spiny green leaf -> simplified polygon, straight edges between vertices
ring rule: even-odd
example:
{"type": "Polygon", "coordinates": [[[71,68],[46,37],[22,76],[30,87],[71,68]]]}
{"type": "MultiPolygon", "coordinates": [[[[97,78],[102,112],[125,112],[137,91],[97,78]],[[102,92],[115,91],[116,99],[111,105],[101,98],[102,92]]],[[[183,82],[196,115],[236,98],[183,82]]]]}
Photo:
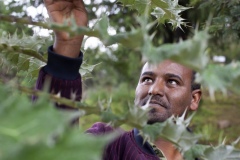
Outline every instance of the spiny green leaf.
{"type": "Polygon", "coordinates": [[[101,114],[101,118],[103,122],[111,122],[112,124],[113,125],[117,125],[115,123],[120,119],[122,119],[120,117],[116,115],[109,109],[107,110],[102,112],[101,114]]]}
{"type": "Polygon", "coordinates": [[[185,152],[191,148],[197,141],[200,137],[200,136],[194,134],[189,132],[187,129],[186,121],[181,118],[176,118],[172,116],[172,117],[161,123],[155,123],[151,125],[147,125],[143,127],[143,128],[140,132],[146,139],[152,142],[158,138],[160,137],[165,138],[173,143],[177,146],[178,146],[181,151],[184,152],[185,152]]]}
{"type": "Polygon", "coordinates": [[[35,160],[50,159],[56,159],[60,160],[73,159],[79,159],[99,160],[102,155],[102,151],[104,147],[115,135],[108,135],[97,137],[81,133],[78,129],[70,128],[60,135],[55,135],[55,137],[52,137],[52,142],[46,143],[41,142],[43,141],[33,143],[29,142],[26,142],[22,144],[16,144],[11,150],[11,154],[4,156],[4,159],[9,160],[13,160],[17,159],[22,160],[32,159],[33,156],[35,160]]]}
{"type": "Polygon", "coordinates": [[[19,59],[19,55],[17,54],[10,54],[8,58],[8,60],[12,63],[17,64],[19,59]]]}
{"type": "Polygon", "coordinates": [[[138,127],[140,126],[141,127],[145,126],[147,124],[148,114],[148,110],[144,110],[137,106],[133,105],[134,106],[129,106],[129,111],[125,117],[125,120],[126,118],[129,122],[126,123],[130,123],[128,124],[132,125],[130,124],[135,125],[133,124],[138,125],[138,126],[132,126],[134,127],[138,127]]]}
{"type": "Polygon", "coordinates": [[[62,160],[69,159],[77,159],[80,157],[84,159],[94,159],[98,160],[101,157],[103,148],[112,138],[116,136],[115,134],[107,135],[101,138],[83,134],[79,129],[69,126],[71,118],[74,114],[60,111],[58,110],[46,100],[46,98],[42,97],[35,103],[30,102],[29,98],[23,94],[21,95],[17,92],[12,93],[11,88],[1,85],[0,90],[1,95],[0,98],[1,102],[0,113],[0,159],[12,160],[16,159],[23,160],[32,159],[33,156],[35,160],[46,159],[57,159],[62,160]]]}
{"type": "Polygon", "coordinates": [[[175,27],[180,27],[181,29],[181,25],[186,25],[183,18],[181,18],[180,13],[190,8],[186,7],[184,7],[178,4],[178,0],[130,0],[132,1],[119,0],[122,4],[133,9],[139,10],[137,11],[141,14],[147,13],[146,12],[148,8],[152,9],[150,13],[155,16],[160,23],[165,23],[166,21],[172,24],[174,28],[175,27]]]}
{"type": "Polygon", "coordinates": [[[214,92],[218,90],[221,91],[226,94],[227,90],[227,89],[231,89],[237,92],[238,92],[237,88],[240,88],[239,81],[238,82],[240,75],[240,63],[234,62],[231,63],[226,65],[222,64],[223,65],[215,64],[210,64],[203,70],[202,70],[201,74],[198,78],[198,82],[199,81],[205,86],[208,88],[209,88],[210,94],[210,95],[214,100],[214,92]]]}
{"type": "Polygon", "coordinates": [[[99,38],[104,39],[108,39],[109,34],[108,33],[107,29],[108,29],[109,24],[108,20],[107,15],[103,14],[99,21],[95,24],[93,30],[95,30],[99,32],[99,38]]]}
{"type": "Polygon", "coordinates": [[[20,65],[19,70],[22,71],[27,71],[29,68],[30,61],[31,60],[27,59],[21,64],[20,65]]]}
{"type": "Polygon", "coordinates": [[[16,33],[12,36],[7,36],[3,34],[1,37],[0,42],[0,54],[1,58],[5,60],[3,64],[6,67],[11,69],[14,68],[16,69],[17,73],[24,72],[25,72],[29,73],[24,75],[29,75],[25,78],[33,78],[38,76],[35,74],[31,74],[33,70],[39,70],[42,65],[45,64],[46,60],[40,53],[38,53],[39,50],[44,43],[44,39],[39,39],[38,37],[34,36],[26,36],[24,33],[23,36],[19,38],[16,33]]]}
{"type": "Polygon", "coordinates": [[[219,145],[221,146],[214,147],[210,147],[205,150],[204,155],[204,159],[207,160],[213,159],[213,160],[217,159],[226,160],[236,160],[240,159],[240,150],[233,147],[234,146],[226,145],[219,145]]]}
{"type": "Polygon", "coordinates": [[[121,44],[125,47],[132,48],[132,49],[136,49],[143,45],[143,37],[142,33],[140,29],[132,29],[130,32],[126,33],[121,33],[111,36],[107,39],[106,44],[107,46],[110,45],[117,43],[121,44]]]}
{"type": "Polygon", "coordinates": [[[209,57],[206,53],[207,45],[207,41],[209,37],[209,36],[206,31],[202,31],[200,32],[196,32],[193,38],[188,40],[173,44],[164,44],[159,47],[154,47],[150,41],[145,42],[142,50],[142,54],[150,61],[154,63],[157,63],[164,60],[169,59],[173,60],[189,67],[196,71],[200,71],[204,69],[209,61],[209,57]]]}
{"type": "Polygon", "coordinates": [[[36,58],[40,60],[41,61],[46,62],[46,59],[42,58],[44,57],[38,53],[40,47],[45,43],[44,39],[39,39],[38,37],[34,36],[24,36],[20,38],[15,35],[11,36],[2,35],[0,41],[0,48],[2,51],[0,52],[6,51],[4,52],[14,51],[14,52],[19,54],[19,52],[36,58]]]}
{"type": "Polygon", "coordinates": [[[192,146],[191,149],[190,149],[186,152],[184,154],[184,158],[187,160],[192,160],[198,158],[202,158],[204,155],[204,151],[211,146],[206,145],[196,144],[192,146]]]}
{"type": "Polygon", "coordinates": [[[10,155],[11,151],[10,151],[13,147],[19,143],[23,143],[26,141],[33,142],[31,143],[38,142],[41,138],[46,138],[45,141],[54,132],[66,125],[69,118],[65,112],[65,114],[58,111],[49,103],[45,100],[40,100],[34,104],[30,102],[29,97],[24,95],[20,95],[16,90],[12,93],[11,89],[7,86],[0,85],[0,92],[2,96],[0,98],[1,102],[0,113],[0,142],[1,140],[0,147],[0,159],[2,159],[3,154],[10,155]]]}

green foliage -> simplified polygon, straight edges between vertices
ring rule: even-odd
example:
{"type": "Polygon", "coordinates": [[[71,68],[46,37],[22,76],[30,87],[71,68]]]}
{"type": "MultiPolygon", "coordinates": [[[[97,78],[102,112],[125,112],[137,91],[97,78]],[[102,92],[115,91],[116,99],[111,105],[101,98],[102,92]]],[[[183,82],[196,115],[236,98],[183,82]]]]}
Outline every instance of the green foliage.
{"type": "Polygon", "coordinates": [[[211,98],[212,97],[214,97],[214,91],[219,90],[226,94],[227,92],[227,90],[232,90],[238,93],[239,93],[239,85],[235,83],[237,82],[240,77],[240,66],[239,62],[233,62],[233,63],[226,65],[216,65],[212,64],[207,67],[207,68],[203,70],[202,75],[202,79],[206,79],[202,82],[209,90],[211,98]]]}
{"type": "Polygon", "coordinates": [[[0,114],[0,159],[12,160],[17,159],[32,159],[33,156],[35,160],[46,159],[79,159],[79,157],[86,159],[94,159],[98,160],[101,155],[101,152],[104,145],[115,136],[114,134],[106,136],[100,138],[85,134],[80,130],[78,128],[69,126],[71,119],[76,116],[76,113],[69,112],[69,113],[56,110],[51,103],[47,100],[47,96],[42,96],[39,100],[34,103],[31,102],[27,96],[16,91],[8,86],[0,85],[0,92],[2,96],[0,96],[1,103],[0,114]]]}
{"type": "Polygon", "coordinates": [[[212,148],[207,148],[204,152],[205,158],[206,160],[211,159],[220,159],[218,158],[225,159],[231,159],[235,160],[239,159],[240,155],[240,150],[235,149],[234,147],[230,145],[224,146],[225,145],[220,145],[220,146],[212,148]]]}
{"type": "Polygon", "coordinates": [[[166,21],[172,25],[174,27],[180,27],[181,29],[181,25],[186,25],[183,18],[181,18],[180,13],[188,9],[187,7],[184,7],[178,4],[178,0],[133,0],[129,1],[125,0],[119,0],[119,2],[123,3],[123,5],[132,8],[130,9],[135,9],[141,14],[148,12],[149,12],[154,16],[156,17],[158,22],[161,23],[165,23],[165,21],[166,21]]]}
{"type": "MultiPolygon", "coordinates": [[[[143,56],[147,58],[147,60],[154,61],[155,63],[161,61],[165,59],[171,59],[178,62],[183,64],[199,72],[199,76],[198,81],[203,83],[203,85],[207,87],[211,86],[210,91],[212,98],[214,98],[214,92],[217,90],[225,91],[227,88],[222,84],[222,88],[212,85],[211,77],[204,76],[204,72],[207,73],[210,69],[211,63],[209,55],[207,53],[207,41],[209,37],[206,31],[195,32],[195,36],[191,39],[174,44],[166,44],[159,47],[154,47],[151,41],[152,40],[152,36],[148,34],[149,30],[154,26],[154,22],[147,24],[146,19],[143,17],[139,19],[140,28],[134,29],[128,32],[111,35],[107,32],[108,26],[108,22],[107,18],[104,14],[103,16],[95,25],[92,29],[87,28],[83,27],[77,27],[73,21],[71,27],[67,26],[67,22],[61,25],[57,24],[49,24],[49,28],[50,27],[57,30],[63,30],[68,31],[72,34],[85,34],[91,36],[98,37],[104,44],[108,46],[117,43],[121,44],[130,49],[133,49],[141,52],[143,56]]],[[[235,82],[239,75],[235,69],[231,67],[231,72],[236,75],[228,79],[226,83],[237,85],[237,88],[239,88],[239,84],[235,82]]],[[[228,65],[222,67],[228,69],[228,65]]],[[[217,69],[219,65],[214,64],[217,69]]],[[[234,66],[234,63],[231,63],[230,66],[234,66]]]]}
{"type": "Polygon", "coordinates": [[[157,63],[166,59],[171,59],[187,66],[197,71],[202,71],[200,70],[206,69],[205,68],[209,61],[209,58],[205,52],[206,52],[207,45],[207,41],[209,36],[206,32],[207,31],[203,31],[199,32],[196,32],[195,36],[191,39],[184,41],[180,41],[179,43],[171,44],[164,44],[159,47],[154,47],[151,43],[150,38],[145,44],[143,48],[143,53],[147,59],[155,63],[157,63]]]}
{"type": "Polygon", "coordinates": [[[41,53],[43,45],[46,43],[46,39],[42,38],[42,39],[36,36],[28,36],[23,33],[22,37],[21,38],[17,35],[16,31],[15,34],[11,36],[6,34],[2,34],[1,36],[0,43],[0,59],[1,65],[5,67],[7,71],[8,70],[12,70],[15,69],[17,74],[23,72],[25,76],[29,79],[36,78],[38,74],[38,72],[41,66],[42,66],[46,63],[46,59],[41,53]]]}
{"type": "MultiPolygon", "coordinates": [[[[194,132],[202,135],[202,136],[199,141],[200,144],[213,144],[217,145],[222,143],[224,141],[229,144],[238,139],[240,131],[240,128],[238,127],[239,121],[238,114],[239,116],[240,108],[238,107],[239,101],[239,96],[228,92],[228,95],[223,95],[219,92],[218,91],[215,95],[215,101],[212,101],[207,91],[204,91],[203,94],[202,103],[195,116],[194,116],[190,126],[194,132]],[[219,125],[221,121],[227,121],[228,123],[227,125],[223,126],[219,125]]],[[[240,146],[239,142],[236,146],[238,149],[240,146]]]]}
{"type": "Polygon", "coordinates": [[[197,0],[192,4],[198,7],[195,8],[198,10],[197,13],[193,14],[192,15],[191,19],[195,19],[195,17],[198,13],[199,18],[198,20],[203,24],[202,27],[206,26],[205,21],[209,18],[209,14],[212,15],[211,23],[210,23],[209,27],[209,31],[212,37],[209,43],[209,47],[212,49],[211,54],[212,56],[217,55],[224,55],[226,58],[226,62],[229,63],[234,59],[240,60],[238,59],[240,58],[238,53],[239,49],[239,36],[240,31],[239,24],[240,24],[238,19],[239,17],[239,9],[240,5],[239,0],[226,1],[224,0],[213,0],[205,1],[197,0]]]}
{"type": "MultiPolygon", "coordinates": [[[[21,17],[27,17],[26,12],[24,12],[23,7],[29,5],[28,2],[24,1],[5,1],[1,0],[0,3],[0,14],[7,15],[13,14],[17,15],[21,15],[21,17]]],[[[11,24],[4,21],[1,21],[0,26],[0,35],[4,32],[6,31],[11,34],[14,34],[16,30],[23,31],[26,33],[31,34],[33,33],[32,29],[28,27],[27,27],[23,24],[18,23],[17,26],[15,22],[11,23],[11,24]]],[[[19,35],[21,35],[21,32],[19,32],[19,35]]]]}
{"type": "MultiPolygon", "coordinates": [[[[76,113],[69,112],[62,112],[54,108],[45,98],[50,96],[42,94],[40,99],[34,103],[31,103],[27,97],[23,94],[20,95],[18,92],[13,92],[11,91],[17,87],[12,88],[8,86],[0,86],[0,92],[5,96],[1,96],[2,103],[0,113],[0,138],[1,144],[0,157],[4,159],[31,159],[32,155],[39,159],[44,158],[59,158],[57,159],[71,158],[76,159],[86,157],[86,159],[97,159],[101,154],[102,147],[111,139],[116,135],[114,134],[108,135],[104,138],[98,138],[83,134],[78,129],[69,127],[71,118],[76,117],[76,113]],[[78,150],[83,147],[84,149],[78,150]],[[99,144],[96,146],[96,142],[99,144]],[[67,147],[69,149],[65,151],[67,147]],[[46,154],[41,153],[46,152],[46,154]]],[[[124,116],[117,115],[109,109],[101,108],[102,121],[110,122],[116,126],[118,126],[124,123],[140,129],[143,136],[151,141],[160,136],[165,138],[177,145],[182,152],[186,152],[186,158],[193,154],[198,156],[201,154],[196,152],[196,142],[199,137],[187,131],[186,128],[190,121],[191,117],[185,121],[183,117],[177,118],[173,117],[162,123],[158,123],[151,125],[146,125],[146,117],[147,111],[144,111],[137,107],[132,107],[126,115],[124,116]]],[[[217,147],[204,146],[204,157],[212,157],[220,151],[228,156],[234,157],[239,156],[239,151],[231,147],[222,145],[217,147]]],[[[95,113],[88,109],[99,108],[82,105],[78,107],[80,110],[91,111],[90,113],[95,113]]],[[[69,105],[70,101],[64,101],[59,98],[53,101],[69,105]]],[[[100,113],[94,112],[98,115],[100,113]]]]}
{"type": "Polygon", "coordinates": [[[148,139],[153,142],[157,137],[162,137],[172,142],[177,146],[179,147],[180,151],[185,152],[190,149],[193,145],[195,145],[197,141],[199,138],[199,136],[193,134],[186,129],[191,119],[191,116],[189,119],[185,120],[183,118],[185,117],[183,116],[179,118],[172,117],[162,123],[156,123],[152,125],[148,125],[142,128],[142,136],[143,134],[145,138],[148,139]]]}
{"type": "MultiPolygon", "coordinates": [[[[198,71],[197,80],[210,90],[210,96],[214,98],[214,92],[219,90],[226,94],[229,90],[239,92],[239,83],[240,76],[238,47],[239,37],[239,1],[212,0],[208,1],[194,0],[189,3],[199,6],[195,12],[189,20],[195,27],[197,18],[199,25],[199,31],[195,30],[194,35],[183,41],[171,44],[162,44],[161,36],[153,31],[158,29],[163,35],[167,29],[163,30],[156,28],[161,24],[171,23],[171,27],[182,27],[187,24],[180,15],[188,8],[178,4],[178,0],[118,0],[124,7],[120,7],[115,4],[104,1],[102,5],[109,6],[108,10],[116,10],[120,8],[123,13],[112,12],[102,15],[92,28],[78,27],[71,18],[63,24],[42,23],[41,19],[34,21],[26,17],[22,5],[29,6],[30,3],[21,4],[16,1],[9,2],[9,10],[6,6],[6,3],[0,2],[0,20],[5,22],[1,26],[0,53],[2,66],[1,70],[13,70],[14,74],[27,74],[30,78],[36,76],[40,67],[46,62],[45,52],[47,44],[46,39],[33,36],[29,32],[29,28],[25,26],[23,30],[27,30],[27,35],[18,36],[16,31],[14,35],[10,27],[9,22],[13,24],[17,22],[23,26],[22,24],[34,25],[45,28],[69,32],[71,35],[82,34],[99,38],[104,45],[109,46],[113,44],[118,44],[118,48],[114,51],[104,54],[97,49],[89,51],[96,56],[86,56],[92,64],[100,64],[96,59],[100,60],[105,68],[94,71],[95,65],[87,65],[85,62],[80,71],[83,75],[91,72],[102,76],[101,80],[106,92],[113,90],[112,101],[103,102],[97,99],[86,100],[90,105],[62,98],[57,95],[46,94],[19,86],[18,82],[12,81],[15,90],[6,86],[0,85],[1,100],[0,117],[0,159],[33,159],[72,159],[99,159],[103,147],[114,135],[99,138],[86,135],[77,129],[69,127],[69,117],[73,115],[56,111],[46,99],[50,99],[55,102],[79,108],[79,114],[83,116],[95,114],[100,120],[111,124],[115,126],[126,125],[140,129],[146,140],[152,141],[159,136],[166,138],[175,144],[184,154],[186,159],[192,159],[198,157],[205,159],[239,159],[239,150],[235,149],[233,145],[221,145],[214,147],[207,145],[195,145],[200,136],[185,131],[190,119],[183,120],[183,117],[177,118],[172,117],[163,123],[157,123],[153,125],[147,125],[146,120],[147,112],[140,109],[128,103],[130,95],[137,80],[136,72],[140,68],[138,64],[141,58],[156,63],[166,59],[174,60],[198,71]],[[23,93],[16,92],[16,89],[25,93],[38,95],[40,99],[34,104],[30,103],[23,93]],[[223,55],[227,57],[227,63],[218,64],[211,59],[216,55],[223,55]],[[118,33],[112,35],[107,31],[112,25],[118,33]],[[211,22],[206,23],[210,12],[214,15],[211,22]],[[122,80],[130,81],[128,85],[119,85],[122,80]],[[200,10],[209,13],[195,16],[200,10]],[[124,21],[121,14],[128,15],[124,21]],[[71,26],[66,25],[72,20],[71,26]],[[11,14],[15,9],[17,14],[11,14]],[[135,9],[140,16],[136,16],[135,9]],[[153,39],[158,39],[157,44],[153,39]],[[10,33],[9,37],[4,33],[10,33]],[[112,23],[111,19],[116,19],[112,23]],[[123,101],[120,97],[125,97],[123,101]],[[114,90],[111,85],[115,86],[114,90]]],[[[101,5],[97,6],[91,0],[92,10],[100,8],[101,5]]],[[[96,81],[92,80],[93,89],[96,85],[96,81]]],[[[109,99],[110,95],[106,94],[104,98],[109,99]]],[[[96,14],[90,16],[96,18],[96,14]]],[[[86,81],[87,85],[92,83],[86,81]]],[[[104,91],[100,90],[96,94],[104,91]]],[[[34,3],[38,5],[38,1],[34,3]]]]}
{"type": "MultiPolygon", "coordinates": [[[[24,33],[23,32],[21,37],[20,38],[16,31],[13,35],[9,35],[3,32],[0,38],[0,60],[1,66],[5,67],[7,71],[8,70],[17,70],[13,73],[18,75],[19,76],[24,76],[26,81],[30,81],[34,78],[35,80],[41,67],[45,65],[47,61],[47,57],[46,50],[47,48],[50,44],[51,43],[48,38],[44,37],[40,37],[35,35],[33,36],[29,36],[24,33]]],[[[84,79],[88,77],[84,75],[90,74],[96,65],[92,65],[84,64],[81,67],[80,72],[84,79]]]]}
{"type": "Polygon", "coordinates": [[[195,146],[191,148],[192,149],[188,151],[186,155],[185,153],[185,158],[190,160],[196,158],[194,157],[199,157],[204,160],[216,159],[231,160],[235,160],[239,159],[240,155],[239,150],[234,148],[233,146],[229,145],[223,146],[225,145],[220,145],[216,147],[212,147],[201,145],[195,145],[195,146]]]}

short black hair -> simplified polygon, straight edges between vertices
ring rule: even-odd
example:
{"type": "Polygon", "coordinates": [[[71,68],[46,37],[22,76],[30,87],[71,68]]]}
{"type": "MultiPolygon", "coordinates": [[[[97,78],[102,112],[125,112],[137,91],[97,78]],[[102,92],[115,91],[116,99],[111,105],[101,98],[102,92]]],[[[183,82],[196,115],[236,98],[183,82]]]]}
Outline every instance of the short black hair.
{"type": "Polygon", "coordinates": [[[192,79],[191,86],[192,92],[194,90],[201,89],[201,84],[200,83],[196,83],[195,81],[196,77],[196,73],[198,73],[196,71],[192,71],[192,79]]]}

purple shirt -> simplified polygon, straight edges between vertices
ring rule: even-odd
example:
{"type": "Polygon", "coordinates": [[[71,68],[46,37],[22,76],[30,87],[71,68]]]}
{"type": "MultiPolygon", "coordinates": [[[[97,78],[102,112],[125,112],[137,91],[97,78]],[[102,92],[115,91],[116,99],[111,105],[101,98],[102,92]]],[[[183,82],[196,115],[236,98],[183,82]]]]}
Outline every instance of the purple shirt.
{"type": "MultiPolygon", "coordinates": [[[[106,160],[159,160],[159,159],[155,154],[152,148],[149,143],[143,143],[143,138],[137,133],[139,133],[137,129],[133,129],[133,130],[128,132],[120,131],[120,136],[118,137],[105,148],[103,155],[103,159],[106,160]]],[[[97,123],[96,123],[89,129],[85,132],[95,135],[100,135],[108,133],[116,129],[114,129],[110,126],[104,123],[99,122],[97,123]]]]}

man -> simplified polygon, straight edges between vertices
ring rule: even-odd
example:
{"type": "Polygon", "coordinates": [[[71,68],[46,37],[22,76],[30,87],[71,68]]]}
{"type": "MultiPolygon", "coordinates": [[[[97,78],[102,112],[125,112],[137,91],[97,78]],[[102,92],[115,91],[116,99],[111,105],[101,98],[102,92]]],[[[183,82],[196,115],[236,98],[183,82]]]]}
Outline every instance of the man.
{"type": "MultiPolygon", "coordinates": [[[[148,104],[150,108],[148,123],[163,122],[172,115],[182,115],[185,110],[197,110],[201,95],[201,91],[199,86],[195,86],[193,82],[194,76],[193,71],[184,66],[168,60],[167,60],[155,65],[146,62],[143,68],[141,74],[136,90],[135,104],[140,107],[148,104]]],[[[82,53],[79,52],[83,38],[83,35],[70,38],[67,33],[55,31],[55,39],[54,44],[49,50],[48,62],[46,66],[41,69],[37,83],[37,88],[42,89],[45,79],[51,77],[51,91],[56,93],[61,92],[61,96],[71,98],[71,94],[72,92],[76,93],[76,100],[81,100],[82,91],[81,82],[81,77],[78,71],[82,61],[82,53]]],[[[103,158],[111,160],[123,160],[140,159],[144,160],[164,158],[171,160],[179,160],[183,158],[179,151],[178,151],[172,143],[160,138],[155,141],[153,146],[148,143],[149,142],[144,143],[142,138],[138,133],[138,129],[134,129],[129,132],[124,132],[110,144],[106,148],[104,152],[103,158]]],[[[53,22],[62,23],[64,19],[73,15],[76,21],[79,26],[87,26],[87,14],[82,0],[44,0],[50,18],[53,22]]],[[[95,123],[87,132],[96,135],[104,134],[113,130],[113,128],[102,123],[95,123]]],[[[66,106],[58,106],[61,108],[70,108],[66,106]]]]}

